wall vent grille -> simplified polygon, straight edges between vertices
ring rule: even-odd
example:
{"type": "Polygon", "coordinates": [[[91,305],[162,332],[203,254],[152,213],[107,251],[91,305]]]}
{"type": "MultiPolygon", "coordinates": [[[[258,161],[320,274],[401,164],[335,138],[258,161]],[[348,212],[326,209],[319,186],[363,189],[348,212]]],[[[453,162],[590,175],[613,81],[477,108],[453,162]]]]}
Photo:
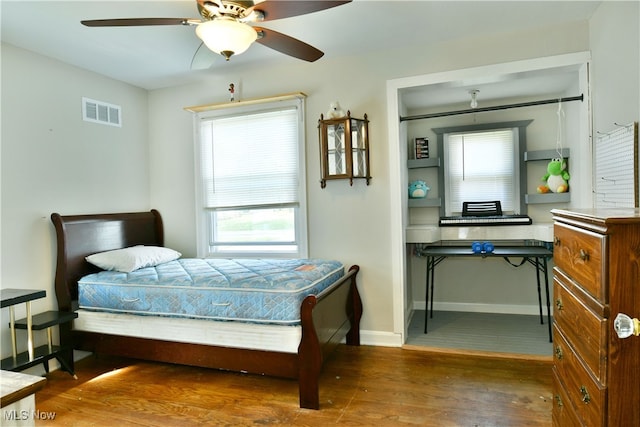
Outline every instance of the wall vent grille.
{"type": "Polygon", "coordinates": [[[97,101],[89,98],[83,97],[82,100],[83,119],[86,121],[119,127],[122,127],[121,118],[121,106],[111,104],[101,101],[97,101]]]}

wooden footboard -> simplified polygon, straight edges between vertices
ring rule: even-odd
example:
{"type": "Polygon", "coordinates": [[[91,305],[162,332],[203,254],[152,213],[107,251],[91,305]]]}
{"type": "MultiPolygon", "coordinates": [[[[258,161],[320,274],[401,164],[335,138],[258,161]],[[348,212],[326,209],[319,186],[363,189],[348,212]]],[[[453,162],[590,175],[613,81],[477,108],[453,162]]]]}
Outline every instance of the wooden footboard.
{"type": "MultiPolygon", "coordinates": [[[[196,344],[61,329],[60,339],[62,345],[71,345],[75,349],[142,359],[297,379],[299,383],[300,408],[319,409],[319,377],[323,363],[328,354],[345,338],[348,345],[360,345],[359,327],[362,311],[362,304],[356,284],[356,277],[360,267],[354,264],[343,277],[320,294],[308,296],[301,305],[301,321],[302,335],[297,354],[273,351],[255,350],[196,344]]],[[[56,293],[59,309],[63,311],[73,311],[77,306],[77,280],[94,269],[83,258],[95,252],[140,244],[161,246],[163,242],[162,219],[156,210],[150,212],[72,216],[52,215],[57,237],[57,248],[56,293]]]]}
{"type": "Polygon", "coordinates": [[[350,268],[348,274],[339,286],[335,286],[316,296],[311,295],[304,299],[301,309],[302,337],[298,351],[300,408],[319,409],[319,377],[324,359],[345,336],[349,345],[360,345],[359,325],[362,314],[362,305],[356,284],[356,276],[359,270],[359,266],[355,265],[350,268]]]}

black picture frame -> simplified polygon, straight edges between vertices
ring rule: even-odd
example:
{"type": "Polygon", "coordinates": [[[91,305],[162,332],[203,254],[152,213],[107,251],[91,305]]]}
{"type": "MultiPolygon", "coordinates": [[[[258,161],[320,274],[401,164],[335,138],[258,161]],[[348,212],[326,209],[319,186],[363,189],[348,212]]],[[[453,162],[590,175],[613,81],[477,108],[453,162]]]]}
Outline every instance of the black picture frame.
{"type": "Polygon", "coordinates": [[[429,159],[429,139],[426,137],[419,137],[414,139],[414,147],[415,159],[429,159]]]}

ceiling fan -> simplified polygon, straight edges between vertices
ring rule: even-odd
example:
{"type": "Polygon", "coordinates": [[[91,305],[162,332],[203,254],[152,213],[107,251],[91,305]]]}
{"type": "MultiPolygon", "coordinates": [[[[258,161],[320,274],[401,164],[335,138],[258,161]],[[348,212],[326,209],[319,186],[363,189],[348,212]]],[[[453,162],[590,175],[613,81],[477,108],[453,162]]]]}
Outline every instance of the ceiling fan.
{"type": "Polygon", "coordinates": [[[157,26],[168,25],[196,26],[196,34],[210,50],[223,56],[228,61],[233,54],[237,55],[247,50],[254,41],[267,47],[296,58],[311,62],[318,60],[324,53],[312,46],[290,36],[262,27],[249,25],[249,23],[261,22],[291,17],[316,12],[349,3],[351,0],[342,1],[284,0],[246,1],[240,0],[195,0],[202,19],[184,18],[133,18],[86,20],[80,21],[84,25],[90,27],[157,26]]]}

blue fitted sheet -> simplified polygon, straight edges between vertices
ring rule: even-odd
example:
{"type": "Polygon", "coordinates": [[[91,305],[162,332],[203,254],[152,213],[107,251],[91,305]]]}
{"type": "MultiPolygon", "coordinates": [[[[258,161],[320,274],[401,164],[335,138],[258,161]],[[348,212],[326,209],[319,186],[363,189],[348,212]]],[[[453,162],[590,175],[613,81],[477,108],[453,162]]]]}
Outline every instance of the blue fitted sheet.
{"type": "Polygon", "coordinates": [[[302,300],[310,294],[318,294],[344,275],[344,265],[337,261],[313,259],[207,259],[185,258],[127,273],[112,271],[103,271],[85,276],[78,282],[79,306],[84,309],[136,314],[238,321],[290,325],[300,324],[300,308],[302,300]]]}

